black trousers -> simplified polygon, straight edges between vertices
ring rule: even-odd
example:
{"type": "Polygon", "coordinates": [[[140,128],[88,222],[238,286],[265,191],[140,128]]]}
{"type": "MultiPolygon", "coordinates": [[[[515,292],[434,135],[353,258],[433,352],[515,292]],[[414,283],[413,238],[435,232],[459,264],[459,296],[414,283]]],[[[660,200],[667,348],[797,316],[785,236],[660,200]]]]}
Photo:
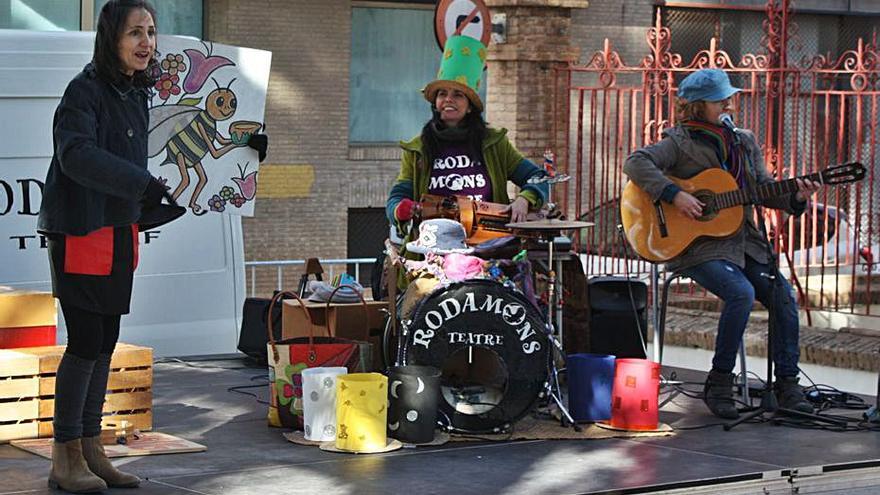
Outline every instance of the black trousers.
{"type": "Polygon", "coordinates": [[[86,360],[96,360],[99,354],[112,354],[118,339],[120,326],[121,315],[107,315],[96,313],[74,306],[69,305],[61,301],[61,307],[67,327],[68,340],[66,351],[86,360]]]}

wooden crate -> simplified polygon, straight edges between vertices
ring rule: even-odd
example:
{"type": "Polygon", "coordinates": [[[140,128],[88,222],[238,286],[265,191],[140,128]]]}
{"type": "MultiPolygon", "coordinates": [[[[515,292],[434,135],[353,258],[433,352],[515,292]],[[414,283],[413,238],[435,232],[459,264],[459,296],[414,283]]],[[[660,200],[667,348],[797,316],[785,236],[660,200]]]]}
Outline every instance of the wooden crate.
{"type": "MultiPolygon", "coordinates": [[[[9,350],[0,348],[0,443],[15,439],[47,437],[52,435],[52,419],[54,411],[54,391],[56,370],[64,351],[65,346],[48,346],[9,350]]],[[[104,421],[128,420],[139,430],[145,431],[152,429],[152,366],[153,354],[150,348],[118,343],[111,361],[111,371],[108,383],[108,390],[104,406],[104,421]]]]}

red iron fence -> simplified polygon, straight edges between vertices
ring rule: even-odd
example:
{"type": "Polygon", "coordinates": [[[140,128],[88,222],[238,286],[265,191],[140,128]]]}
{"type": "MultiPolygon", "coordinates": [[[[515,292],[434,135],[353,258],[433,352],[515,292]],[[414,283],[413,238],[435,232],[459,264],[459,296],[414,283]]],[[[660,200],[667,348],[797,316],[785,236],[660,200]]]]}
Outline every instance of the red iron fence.
{"type": "Polygon", "coordinates": [[[836,56],[828,54],[789,60],[787,47],[797,42],[789,0],[768,0],[761,54],[745,54],[736,62],[711,39],[708,46],[689,62],[669,50],[672,32],[661,24],[659,12],[654,26],[647,30],[647,55],[636,65],[627,65],[606,39],[603,49],[594,53],[585,66],[571,65],[555,69],[560,92],[554,99],[555,109],[565,116],[566,128],[556,129],[559,170],[574,177],[559,196],[561,205],[570,217],[593,221],[596,227],[579,232],[576,241],[579,251],[590,254],[587,274],[649,273],[650,264],[635,257],[618,231],[620,195],[626,180],[621,168],[630,151],[660,139],[662,130],[675,124],[674,107],[677,84],[685,75],[702,68],[721,68],[728,72],[734,85],[744,89],[735,99],[736,119],[740,126],[753,130],[761,143],[767,169],[779,179],[808,174],[836,164],[859,160],[869,170],[865,180],[855,184],[824,188],[811,203],[808,213],[798,218],[786,218],[778,212],[767,213],[774,248],[780,253],[780,267],[792,276],[800,292],[802,307],[863,315],[875,315],[880,274],[880,214],[880,196],[876,175],[880,169],[880,60],[876,36],[868,42],[859,39],[855,47],[836,56]]]}

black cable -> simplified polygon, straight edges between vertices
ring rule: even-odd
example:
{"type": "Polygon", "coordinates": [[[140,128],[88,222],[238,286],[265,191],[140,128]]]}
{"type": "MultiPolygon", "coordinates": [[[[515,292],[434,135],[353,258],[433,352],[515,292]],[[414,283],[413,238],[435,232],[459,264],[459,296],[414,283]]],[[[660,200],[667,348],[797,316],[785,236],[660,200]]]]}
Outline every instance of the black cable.
{"type": "Polygon", "coordinates": [[[228,387],[226,392],[237,393],[249,396],[256,398],[256,402],[265,405],[269,405],[269,402],[262,400],[257,394],[241,391],[244,389],[254,388],[265,387],[269,385],[268,374],[266,375],[257,375],[251,378],[250,381],[254,381],[258,379],[263,379],[267,380],[263,383],[252,385],[245,385],[228,387]]]}
{"type": "MultiPolygon", "coordinates": [[[[648,357],[647,347],[645,339],[646,331],[643,335],[638,309],[636,306],[633,290],[633,281],[629,274],[628,265],[629,257],[628,242],[624,235],[623,225],[618,223],[617,227],[618,233],[623,241],[622,244],[624,251],[624,275],[627,281],[627,286],[629,298],[635,321],[640,342],[645,356],[648,357]]],[[[660,344],[654,342],[655,346],[660,344]]]]}
{"type": "Polygon", "coordinates": [[[253,385],[235,386],[227,388],[227,392],[238,393],[244,395],[250,396],[255,398],[257,403],[267,405],[269,404],[269,402],[261,399],[258,395],[253,393],[242,391],[242,389],[254,388],[265,387],[267,384],[260,384],[258,385],[253,385]]]}
{"type": "Polygon", "coordinates": [[[865,410],[871,406],[864,401],[864,399],[854,394],[844,392],[834,387],[823,384],[817,384],[804,370],[799,368],[799,372],[809,381],[811,385],[803,387],[803,391],[807,400],[815,405],[821,411],[832,409],[865,410]]]}

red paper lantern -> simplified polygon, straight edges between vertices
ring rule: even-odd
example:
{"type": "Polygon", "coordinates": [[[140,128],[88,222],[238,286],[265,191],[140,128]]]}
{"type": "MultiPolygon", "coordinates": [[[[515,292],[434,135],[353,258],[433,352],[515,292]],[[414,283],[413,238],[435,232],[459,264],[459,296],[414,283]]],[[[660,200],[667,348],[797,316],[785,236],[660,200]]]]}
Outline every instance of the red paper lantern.
{"type": "Polygon", "coordinates": [[[658,403],[660,372],[660,364],[646,359],[617,359],[612,392],[612,407],[610,424],[612,427],[629,430],[656,430],[658,426],[658,403]]]}

